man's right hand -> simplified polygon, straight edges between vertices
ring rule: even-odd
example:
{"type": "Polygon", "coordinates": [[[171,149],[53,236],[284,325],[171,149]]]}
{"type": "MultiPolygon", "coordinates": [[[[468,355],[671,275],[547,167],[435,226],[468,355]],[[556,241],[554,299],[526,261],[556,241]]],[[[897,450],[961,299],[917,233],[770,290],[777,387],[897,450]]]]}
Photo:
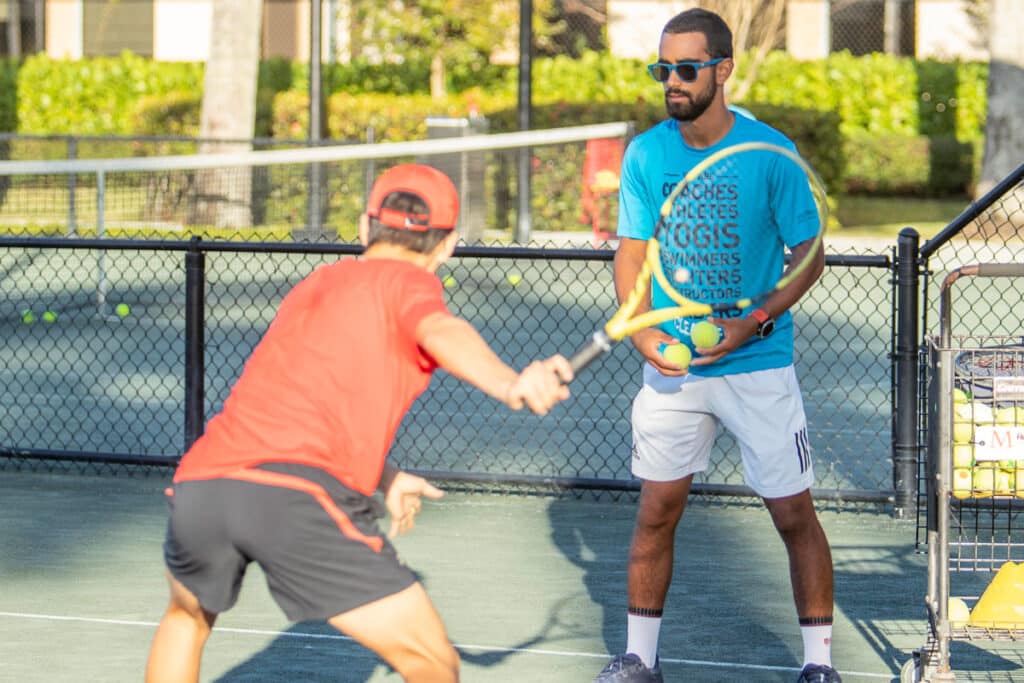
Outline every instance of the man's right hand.
{"type": "Polygon", "coordinates": [[[681,376],[687,374],[687,368],[680,366],[665,359],[661,352],[662,346],[680,343],[677,339],[657,328],[647,328],[632,335],[631,340],[637,349],[649,363],[653,365],[661,374],[668,376],[681,376]]]}

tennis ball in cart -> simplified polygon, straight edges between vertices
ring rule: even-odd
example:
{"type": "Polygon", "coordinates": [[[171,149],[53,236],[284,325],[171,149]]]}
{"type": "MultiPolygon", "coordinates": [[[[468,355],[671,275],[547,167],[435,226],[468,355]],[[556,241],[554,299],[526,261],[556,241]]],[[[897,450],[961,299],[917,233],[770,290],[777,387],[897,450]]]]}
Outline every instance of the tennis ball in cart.
{"type": "Polygon", "coordinates": [[[692,354],[689,348],[684,344],[671,344],[664,347],[662,351],[663,357],[670,362],[674,363],[684,368],[688,366],[692,358],[692,354]]]}
{"type": "Polygon", "coordinates": [[[954,411],[955,419],[960,419],[966,421],[970,421],[976,424],[993,424],[995,417],[994,412],[991,406],[983,402],[975,400],[964,404],[954,405],[954,411]]]}
{"type": "Polygon", "coordinates": [[[115,308],[115,312],[117,316],[123,318],[127,317],[130,313],[130,306],[125,303],[118,303],[115,308]]]}
{"type": "Polygon", "coordinates": [[[997,426],[1014,426],[1017,422],[1017,411],[1013,405],[996,407],[994,411],[994,421],[997,426]]]}
{"type": "Polygon", "coordinates": [[[957,419],[953,422],[953,442],[959,444],[970,444],[973,440],[973,436],[974,426],[972,422],[957,419]]]}
{"type": "Polygon", "coordinates": [[[985,465],[977,465],[973,471],[973,490],[978,495],[992,495],[996,489],[996,468],[985,465]]]}
{"type": "Polygon", "coordinates": [[[35,316],[33,312],[29,309],[22,310],[21,317],[23,324],[32,324],[35,320],[35,316]]]}
{"type": "Polygon", "coordinates": [[[952,490],[954,497],[961,499],[970,497],[973,489],[972,470],[967,468],[957,468],[953,470],[952,483],[952,490]]]}
{"type": "Polygon", "coordinates": [[[948,617],[950,624],[953,628],[962,628],[966,626],[970,616],[970,611],[967,605],[963,599],[955,597],[950,597],[948,603],[948,617]]]}
{"type": "Polygon", "coordinates": [[[1013,493],[1015,480],[1011,473],[1003,469],[995,470],[994,481],[994,492],[1003,495],[1009,495],[1013,493]]]}
{"type": "Polygon", "coordinates": [[[956,443],[953,447],[953,455],[952,459],[954,468],[970,468],[974,463],[974,446],[970,443],[956,443]]]}
{"type": "Polygon", "coordinates": [[[954,388],[952,392],[954,404],[957,405],[962,405],[966,404],[970,402],[971,398],[965,391],[959,388],[954,388]]]}
{"type": "Polygon", "coordinates": [[[707,321],[700,321],[693,326],[691,330],[691,338],[695,346],[699,348],[713,347],[718,344],[722,336],[721,329],[717,326],[707,321]]]}

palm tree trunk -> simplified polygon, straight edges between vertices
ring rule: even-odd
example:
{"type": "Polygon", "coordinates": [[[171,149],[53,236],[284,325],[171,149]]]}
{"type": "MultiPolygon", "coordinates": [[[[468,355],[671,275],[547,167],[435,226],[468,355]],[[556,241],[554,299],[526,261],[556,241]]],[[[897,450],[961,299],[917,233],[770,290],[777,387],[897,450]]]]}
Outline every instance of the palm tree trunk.
{"type": "MultiPolygon", "coordinates": [[[[229,142],[206,142],[199,146],[201,152],[221,152],[250,151],[254,130],[263,2],[259,0],[217,0],[213,5],[210,52],[205,68],[200,133],[201,137],[233,141],[229,142]]],[[[198,174],[198,194],[193,205],[192,223],[226,227],[244,228],[252,224],[252,168],[224,168],[205,171],[198,174]]]]}

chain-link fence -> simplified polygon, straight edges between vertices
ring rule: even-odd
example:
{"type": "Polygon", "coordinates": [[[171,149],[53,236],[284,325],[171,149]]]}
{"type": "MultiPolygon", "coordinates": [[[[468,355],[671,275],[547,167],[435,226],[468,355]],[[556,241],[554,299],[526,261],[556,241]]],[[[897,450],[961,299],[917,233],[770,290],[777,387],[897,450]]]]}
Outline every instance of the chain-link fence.
{"type": "MultiPolygon", "coordinates": [[[[287,290],[323,261],[358,252],[356,245],[302,245],[184,242],[147,243],[107,240],[3,238],[0,355],[0,447],[9,460],[76,459],[82,463],[173,463],[221,405],[287,290]]],[[[400,465],[454,480],[631,489],[629,409],[640,378],[640,359],[625,343],[572,385],[574,397],[545,418],[511,412],[451,377],[439,375],[413,408],[396,438],[392,455],[400,465]]],[[[882,501],[890,499],[891,465],[889,456],[890,394],[888,350],[892,337],[891,258],[882,254],[830,256],[826,275],[795,312],[799,372],[806,399],[820,490],[824,497],[882,501]]],[[[503,358],[519,368],[535,357],[574,351],[614,309],[610,250],[509,247],[463,247],[441,273],[452,311],[470,320],[503,358]]],[[[700,492],[746,494],[736,444],[720,438],[713,466],[696,485],[700,492]]]]}

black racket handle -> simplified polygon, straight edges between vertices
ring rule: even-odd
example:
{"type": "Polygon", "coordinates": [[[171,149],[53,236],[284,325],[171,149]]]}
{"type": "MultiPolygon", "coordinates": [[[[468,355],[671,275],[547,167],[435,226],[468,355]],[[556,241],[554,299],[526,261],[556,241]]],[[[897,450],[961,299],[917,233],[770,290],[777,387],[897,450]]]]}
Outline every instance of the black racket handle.
{"type": "Polygon", "coordinates": [[[569,361],[575,376],[577,375],[599,357],[612,348],[613,340],[602,330],[598,330],[593,336],[589,342],[575,353],[569,361]]]}

